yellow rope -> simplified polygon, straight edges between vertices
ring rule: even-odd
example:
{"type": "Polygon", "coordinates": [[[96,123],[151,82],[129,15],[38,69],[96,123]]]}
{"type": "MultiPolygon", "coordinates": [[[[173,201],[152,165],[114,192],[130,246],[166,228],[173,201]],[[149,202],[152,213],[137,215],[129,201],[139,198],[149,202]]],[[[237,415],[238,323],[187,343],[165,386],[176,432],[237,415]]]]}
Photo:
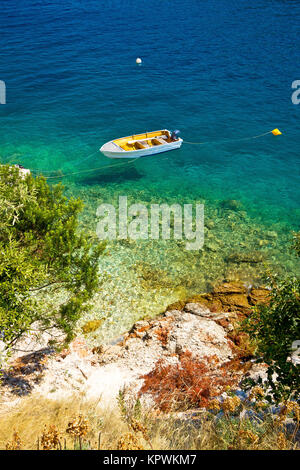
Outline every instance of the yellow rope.
{"type": "Polygon", "coordinates": [[[255,136],[247,137],[236,139],[225,139],[217,141],[196,142],[192,142],[184,140],[183,139],[183,143],[185,143],[195,145],[203,145],[213,143],[232,142],[248,140],[255,139],[266,135],[272,133],[272,131],[269,131],[262,134],[255,136]]]}
{"type": "MultiPolygon", "coordinates": [[[[109,165],[105,165],[100,167],[83,170],[52,176],[45,176],[46,179],[55,179],[67,177],[90,172],[97,171],[103,169],[113,168],[130,164],[134,163],[134,162],[142,157],[137,157],[137,158],[124,162],[117,164],[109,165]]],[[[203,145],[213,143],[228,142],[232,142],[256,139],[269,134],[274,131],[269,131],[255,136],[241,138],[237,139],[225,139],[217,141],[196,142],[192,142],[184,140],[183,143],[194,145],[203,145]]],[[[43,174],[44,173],[54,173],[54,171],[46,171],[34,169],[29,169],[34,172],[43,174]]],[[[87,160],[92,155],[97,153],[98,151],[89,155],[82,160],[83,161],[87,160]]],[[[60,170],[56,170],[59,172],[60,170]]]]}
{"type": "MultiPolygon", "coordinates": [[[[56,172],[54,171],[60,172],[58,171],[62,171],[60,169],[56,170],[47,170],[38,169],[30,168],[30,171],[38,173],[41,173],[46,174],[44,173],[52,174],[56,172]]],[[[82,163],[87,160],[92,156],[98,154],[99,150],[96,151],[90,154],[81,160],[80,161],[76,160],[74,161],[76,162],[69,162],[77,165],[81,163],[82,163]]]]}
{"type": "Polygon", "coordinates": [[[101,169],[107,169],[113,167],[113,168],[130,164],[134,163],[137,160],[142,157],[140,157],[135,158],[135,159],[117,164],[109,165],[105,165],[100,167],[83,170],[75,172],[68,173],[54,176],[45,176],[46,179],[53,179],[62,178],[79,174],[95,171],[97,171],[101,169]]]}

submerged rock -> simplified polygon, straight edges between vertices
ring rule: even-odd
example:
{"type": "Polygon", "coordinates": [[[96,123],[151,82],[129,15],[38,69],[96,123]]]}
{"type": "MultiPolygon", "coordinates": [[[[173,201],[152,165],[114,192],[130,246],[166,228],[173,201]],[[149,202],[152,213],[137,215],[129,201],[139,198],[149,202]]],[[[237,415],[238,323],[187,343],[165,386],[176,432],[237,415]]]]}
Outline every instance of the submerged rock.
{"type": "Polygon", "coordinates": [[[220,249],[219,248],[218,244],[213,242],[208,242],[210,243],[205,244],[205,246],[209,251],[216,252],[220,249]]]}
{"type": "Polygon", "coordinates": [[[228,209],[234,211],[238,211],[242,210],[243,206],[241,202],[237,200],[225,200],[221,202],[221,207],[225,209],[228,209]]]}
{"type": "Polygon", "coordinates": [[[250,306],[248,298],[248,291],[245,285],[239,281],[233,281],[231,282],[225,282],[219,285],[215,286],[211,293],[198,295],[188,300],[190,302],[194,302],[201,304],[210,309],[211,312],[232,312],[236,311],[249,315],[251,306],[250,306]]]}
{"type": "Polygon", "coordinates": [[[239,264],[242,263],[246,263],[253,264],[260,263],[264,261],[264,257],[262,253],[257,251],[254,251],[250,252],[245,252],[247,253],[241,252],[233,252],[229,254],[227,258],[227,262],[235,263],[239,264]]]}
{"type": "Polygon", "coordinates": [[[242,282],[238,281],[234,281],[230,282],[224,282],[224,283],[217,286],[213,288],[213,293],[218,294],[246,294],[247,290],[245,286],[242,282]]]}
{"type": "Polygon", "coordinates": [[[265,234],[266,237],[272,239],[276,239],[278,236],[277,232],[273,231],[267,231],[265,234]]]}
{"type": "Polygon", "coordinates": [[[199,309],[199,316],[202,309],[204,313],[208,309],[212,312],[237,312],[240,314],[247,315],[251,313],[251,308],[256,305],[269,303],[270,297],[270,290],[264,287],[252,287],[250,291],[241,281],[232,281],[230,282],[225,282],[214,287],[213,292],[192,296],[194,297],[188,299],[185,309],[192,312],[194,310],[199,309]]]}
{"type": "Polygon", "coordinates": [[[93,320],[89,321],[83,325],[81,329],[84,334],[87,334],[95,331],[103,324],[104,320],[105,319],[100,319],[102,320],[93,320]]]}
{"type": "Polygon", "coordinates": [[[206,228],[211,229],[215,227],[215,222],[212,220],[206,220],[205,223],[205,227],[208,227],[206,228]]]}

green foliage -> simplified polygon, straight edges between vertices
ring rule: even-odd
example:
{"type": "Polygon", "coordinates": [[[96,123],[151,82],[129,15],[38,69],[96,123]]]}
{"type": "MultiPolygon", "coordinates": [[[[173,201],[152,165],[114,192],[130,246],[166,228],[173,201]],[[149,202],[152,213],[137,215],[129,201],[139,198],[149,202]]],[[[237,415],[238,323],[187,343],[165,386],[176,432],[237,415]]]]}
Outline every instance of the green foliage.
{"type": "MultiPolygon", "coordinates": [[[[267,397],[270,401],[274,400],[278,402],[285,400],[292,395],[299,400],[300,380],[300,365],[291,361],[292,347],[292,343],[300,339],[300,280],[295,278],[279,281],[275,278],[270,277],[268,281],[271,288],[270,299],[270,305],[261,305],[255,308],[253,314],[248,317],[244,325],[244,329],[257,344],[259,358],[257,362],[264,362],[269,366],[266,385],[270,390],[267,397]]],[[[259,379],[259,383],[263,382],[259,379]]]]}
{"type": "Polygon", "coordinates": [[[295,232],[293,236],[293,248],[296,252],[297,256],[300,257],[300,232],[295,232]]]}
{"type": "Polygon", "coordinates": [[[99,257],[103,250],[103,245],[90,241],[87,235],[79,230],[78,217],[83,207],[82,202],[77,199],[67,199],[63,193],[63,185],[50,186],[43,177],[22,176],[18,169],[7,166],[0,166],[0,331],[6,344],[9,345],[29,329],[33,322],[39,321],[43,327],[57,327],[63,329],[70,340],[74,325],[82,312],[88,308],[88,303],[98,286],[98,271],[99,257]]]}

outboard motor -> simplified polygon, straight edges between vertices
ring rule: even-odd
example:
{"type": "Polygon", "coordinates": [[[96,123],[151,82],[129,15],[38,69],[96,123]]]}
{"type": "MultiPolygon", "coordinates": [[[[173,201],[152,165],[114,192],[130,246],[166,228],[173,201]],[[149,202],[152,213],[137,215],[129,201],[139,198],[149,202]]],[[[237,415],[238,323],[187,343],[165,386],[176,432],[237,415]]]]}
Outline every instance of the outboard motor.
{"type": "Polygon", "coordinates": [[[173,141],[178,140],[180,132],[180,131],[176,129],[177,130],[172,131],[171,138],[173,141]]]}

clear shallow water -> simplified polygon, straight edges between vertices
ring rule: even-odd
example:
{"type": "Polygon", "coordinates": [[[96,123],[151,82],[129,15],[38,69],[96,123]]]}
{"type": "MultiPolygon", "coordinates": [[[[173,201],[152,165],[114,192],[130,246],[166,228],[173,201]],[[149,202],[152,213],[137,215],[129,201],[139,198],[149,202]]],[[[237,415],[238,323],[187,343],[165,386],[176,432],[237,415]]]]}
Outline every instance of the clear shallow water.
{"type": "Polygon", "coordinates": [[[300,4],[294,1],[262,0],[252,3],[230,0],[171,0],[112,1],[108,2],[69,0],[62,3],[30,0],[26,3],[16,0],[1,6],[0,77],[7,85],[7,104],[0,107],[0,154],[2,162],[19,163],[48,175],[57,170],[67,173],[84,172],[62,179],[69,193],[82,196],[87,204],[83,224],[93,231],[95,225],[95,209],[100,202],[116,202],[119,195],[127,195],[134,202],[203,202],[209,227],[203,253],[189,253],[179,244],[162,242],[112,243],[102,262],[102,269],[106,274],[98,300],[88,318],[106,318],[101,335],[110,337],[131,324],[133,320],[147,314],[156,314],[172,301],[203,289],[225,277],[241,276],[250,282],[258,279],[264,268],[262,263],[238,265],[227,261],[230,252],[261,251],[267,264],[283,272],[295,272],[298,267],[289,250],[291,231],[299,229],[299,191],[300,107],[291,103],[291,82],[299,78],[299,26],[300,4]],[[99,153],[92,155],[105,142],[115,137],[164,127],[181,129],[183,139],[190,141],[211,141],[205,146],[184,145],[177,151],[118,167],[99,153]],[[258,135],[276,127],[283,131],[283,136],[231,142],[225,140],[258,135]],[[238,211],[227,210],[222,200],[238,200],[240,207],[238,211]],[[143,57],[142,67],[135,66],[137,56],[143,57]],[[100,170],[91,173],[86,170],[105,166],[100,170]]]}

